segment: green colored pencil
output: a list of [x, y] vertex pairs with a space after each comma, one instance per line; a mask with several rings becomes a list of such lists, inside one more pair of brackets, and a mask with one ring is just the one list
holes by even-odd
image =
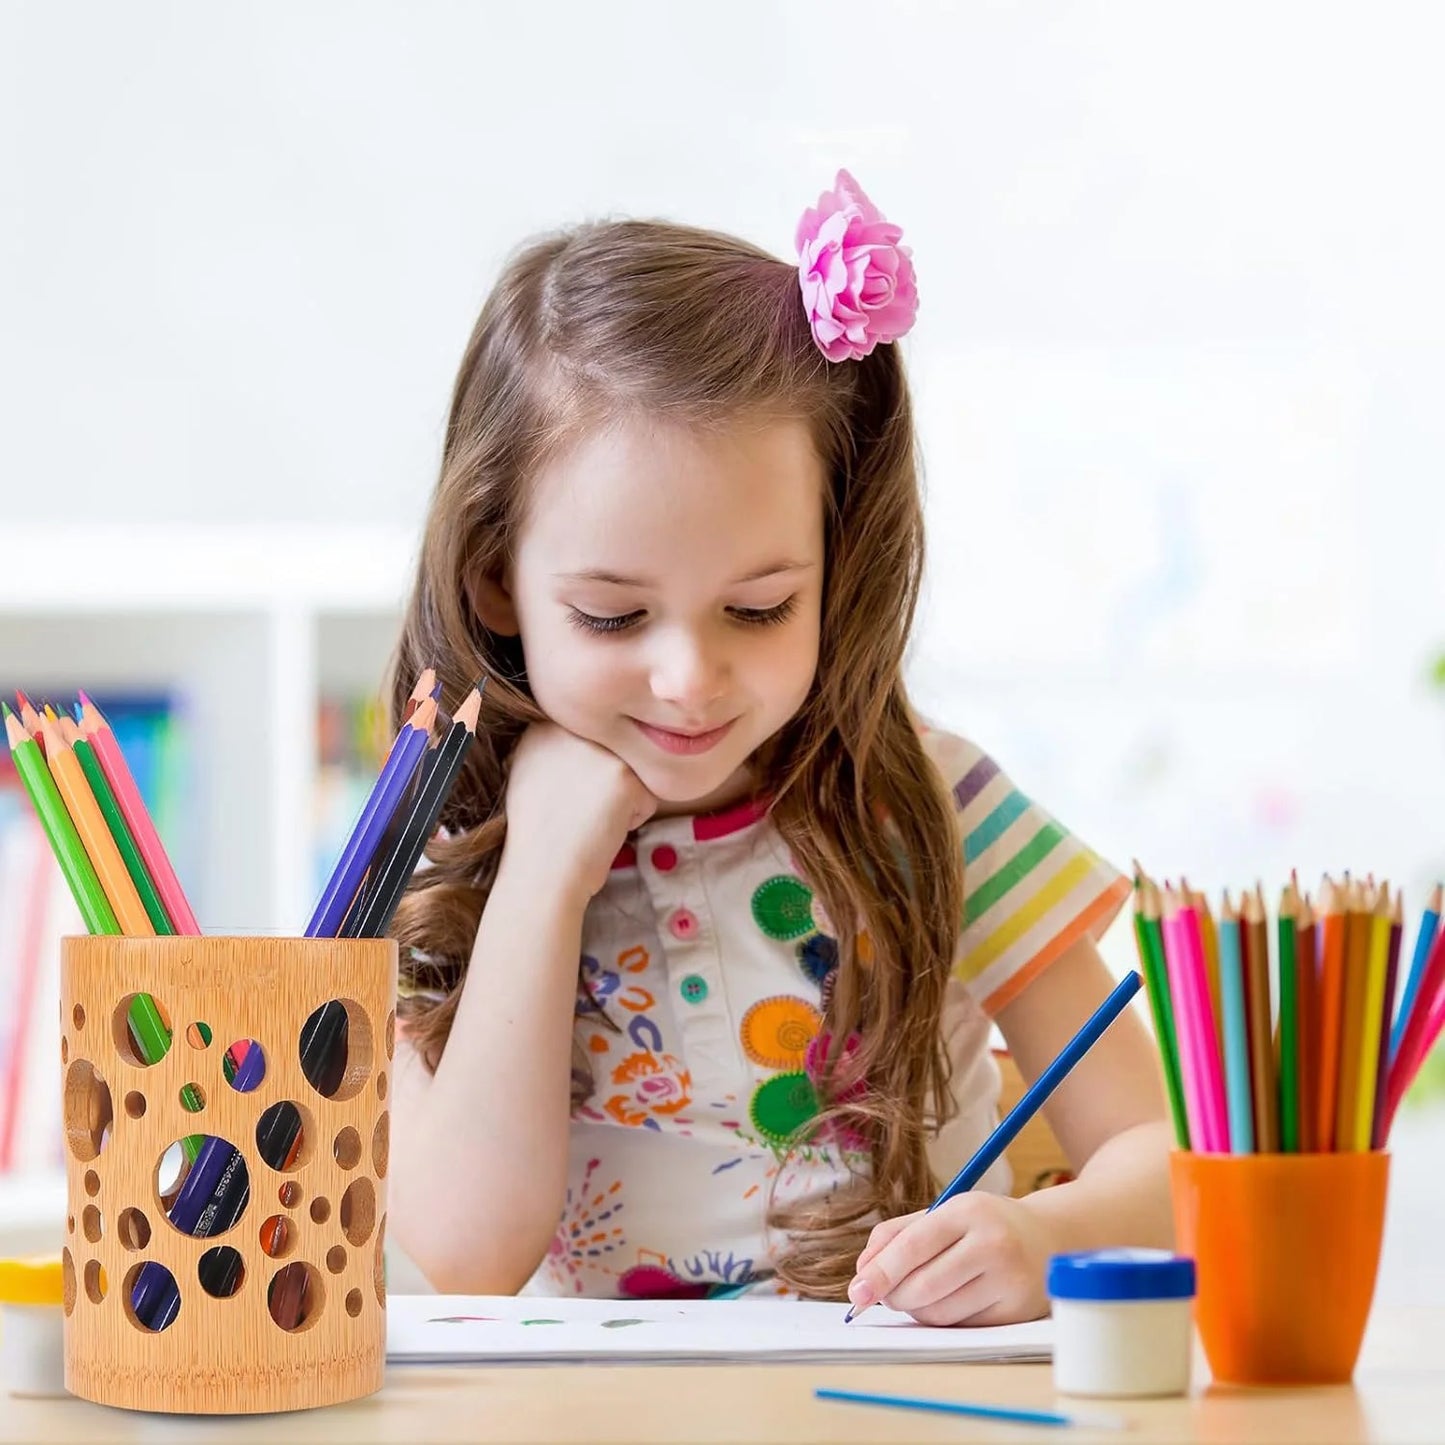
[[1292, 883], [1284, 889], [1277, 918], [1278, 958], [1280, 1146], [1283, 1153], [1299, 1152], [1300, 1131], [1298, 996], [1296, 966], [1296, 918], [1298, 910], [1297, 894]]
[[119, 926], [116, 917], [37, 743], [28, 734], [8, 705], [0, 701], [8, 741], [16, 768], [81, 913], [90, 934], [119, 934]]
[[1151, 901], [1145, 894], [1143, 873], [1136, 869], [1134, 922], [1137, 950], [1144, 976], [1157, 1041], [1160, 1053], [1177, 1144], [1182, 1151], [1190, 1149], [1190, 1138], [1182, 1086], [1178, 1050], [1157, 899]]
[[77, 729], [66, 729], [66, 734], [99, 806], [148, 916], [158, 935], [172, 935], [175, 931], [91, 743]]

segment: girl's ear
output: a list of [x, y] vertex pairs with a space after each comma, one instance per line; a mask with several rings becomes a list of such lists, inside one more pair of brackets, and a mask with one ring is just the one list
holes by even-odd
[[484, 627], [490, 632], [499, 636], [516, 637], [520, 632], [515, 605], [511, 593], [504, 580], [490, 576], [479, 576], [471, 578], [468, 589], [472, 607]]

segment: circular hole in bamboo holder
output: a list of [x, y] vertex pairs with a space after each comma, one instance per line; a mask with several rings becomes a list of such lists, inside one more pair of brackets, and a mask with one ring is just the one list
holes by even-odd
[[204, 1092], [200, 1085], [192, 1082], [182, 1086], [178, 1096], [182, 1108], [191, 1113], [199, 1112], [205, 1107], [206, 1101]]
[[396, 1015], [394, 1008], [388, 1015], [385, 1027], [385, 1051], [388, 1061], [393, 1060], [394, 1050]]
[[77, 1003], [73, 1006], [72, 1013], [72, 1021], [77, 1032], [83, 1030], [86, 1018], [85, 1010], [82, 1004]]
[[354, 1247], [361, 1247], [370, 1238], [376, 1219], [376, 1194], [371, 1179], [363, 1175], [352, 1181], [343, 1194], [340, 1206], [339, 1219], [343, 1234]]
[[245, 1278], [244, 1259], [238, 1250], [230, 1246], [218, 1246], [205, 1252], [198, 1262], [198, 1275], [202, 1288], [211, 1296], [217, 1298], [230, 1298], [240, 1290]]
[[147, 1108], [147, 1102], [143, 1093], [137, 1090], [132, 1090], [127, 1092], [124, 1098], [124, 1108], [127, 1115], [130, 1119], [138, 1120], [145, 1115]]
[[113, 1117], [111, 1093], [107, 1083], [88, 1059], [76, 1058], [66, 1069], [63, 1096], [63, 1119], [68, 1147], [77, 1160], [86, 1162], [97, 1157], [107, 1136]]
[[280, 1187], [278, 1191], [278, 1200], [281, 1206], [288, 1209], [295, 1208], [300, 1202], [304, 1195], [304, 1191], [299, 1183], [294, 1180], [287, 1180]]
[[297, 1231], [292, 1221], [281, 1215], [273, 1215], [265, 1220], [260, 1229], [260, 1242], [263, 1251], [268, 1257], [282, 1259], [288, 1257], [294, 1247], [297, 1235]]
[[234, 1071], [229, 1073], [228, 1082], [233, 1090], [243, 1093], [251, 1092], [264, 1080], [266, 1072], [266, 1057], [264, 1049], [258, 1041], [251, 1039], [234, 1040], [228, 1047], [222, 1060], [229, 1059], [234, 1062]]
[[328, 1199], [318, 1196], [312, 1200], [309, 1211], [311, 1219], [318, 1225], [323, 1224], [329, 1219], [331, 1207]]
[[126, 1249], [133, 1252], [146, 1248], [150, 1241], [151, 1229], [148, 1218], [139, 1208], [128, 1206], [121, 1211], [117, 1223], [117, 1234]]
[[190, 1238], [190, 1231], [171, 1219], [172, 1200], [177, 1198], [193, 1170], [206, 1170], [210, 1181], [203, 1209], [216, 1205], [206, 1235], [219, 1236], [241, 1222], [249, 1201], [250, 1179], [245, 1157], [226, 1138], [207, 1136], [195, 1161], [187, 1161], [182, 1143], [178, 1140], [169, 1145], [158, 1158], [153, 1173], [153, 1186], [157, 1206], [177, 1233]]
[[74, 1214], [67, 1215], [67, 1233], [74, 1234], [75, 1228], [75, 1223]]
[[384, 1244], [387, 1220], [384, 1214], [376, 1234], [373, 1267], [373, 1287], [379, 1305], [384, 1309], [386, 1304], [386, 1290]]
[[98, 1195], [100, 1188], [100, 1181], [98, 1175], [94, 1169], [85, 1171], [83, 1183], [86, 1195], [93, 1198]]
[[104, 1271], [98, 1260], [92, 1259], [87, 1262], [84, 1271], [84, 1287], [87, 1298], [94, 1304], [102, 1304], [107, 1292], [107, 1279]]
[[313, 1010], [302, 1030], [298, 1046], [302, 1069], [311, 1087], [324, 1097], [341, 1102], [356, 1097], [371, 1076], [374, 1044], [370, 1022], [364, 1010], [351, 999], [333, 999]]
[[325, 1287], [319, 1271], [309, 1262], [298, 1260], [284, 1266], [272, 1277], [267, 1294], [268, 1312], [279, 1327], [291, 1333], [307, 1330], [313, 1327], [321, 1317], [325, 1303]]
[[372, 1141], [372, 1166], [378, 1178], [385, 1178], [389, 1164], [389, 1111], [381, 1114], [374, 1129]]
[[363, 1303], [362, 1291], [354, 1288], [347, 1292], [345, 1300], [346, 1313], [354, 1319], [360, 1314]]
[[171, 1040], [168, 1024], [169, 1015], [158, 999], [150, 1000], [165, 1026], [162, 1030], [163, 1046], [156, 1058], [146, 1058], [139, 1048], [131, 1027], [131, 1016], [133, 1008], [138, 1011], [146, 1006], [140, 1002], [144, 995], [132, 993], [122, 998], [112, 1011], [111, 1028], [113, 1042], [117, 1052], [124, 1061], [136, 1067], [151, 1067], [160, 1062], [169, 1052]]
[[346, 1267], [348, 1257], [346, 1249], [342, 1246], [336, 1245], [327, 1250], [326, 1265], [329, 1272], [334, 1275], [342, 1273]]
[[306, 1165], [313, 1156], [316, 1128], [313, 1118], [305, 1107], [292, 1100], [282, 1100], [268, 1107], [262, 1114], [256, 1126], [256, 1145], [262, 1159], [269, 1167], [280, 1172], [288, 1172]]
[[212, 1042], [213, 1034], [209, 1025], [203, 1022], [197, 1021], [188, 1025], [185, 1036], [190, 1047], [198, 1051], [203, 1051], [209, 1048]]
[[378, 1072], [376, 1079], [376, 1089], [378, 1100], [384, 1101], [386, 1097], [388, 1080], [385, 1072]]
[[64, 1314], [68, 1317], [72, 1314], [76, 1303], [77, 1291], [76, 1277], [73, 1260], [70, 1250], [67, 1246], [62, 1253], [62, 1284], [63, 1288], [62, 1301]]
[[103, 1221], [101, 1213], [97, 1206], [92, 1204], [85, 1206], [82, 1216], [82, 1232], [87, 1241], [93, 1244], [99, 1243], [103, 1235]]
[[[145, 1334], [155, 1334], [169, 1328], [179, 1316], [183, 1303], [175, 1278], [169, 1268], [155, 1261], [143, 1261], [134, 1265], [127, 1271], [122, 1288], [124, 1313], [133, 1326]], [[158, 1310], [156, 1302], [163, 1299], [168, 1300], [172, 1307], [162, 1312]]]
[[68, 1039], [63, 1035], [60, 1042], [61, 1061], [63, 1066], [68, 1063], [69, 1053]]
[[360, 1161], [362, 1153], [361, 1139], [355, 1128], [349, 1125], [342, 1128], [337, 1134], [333, 1143], [333, 1155], [336, 1162], [342, 1169], [348, 1171], [354, 1168]]

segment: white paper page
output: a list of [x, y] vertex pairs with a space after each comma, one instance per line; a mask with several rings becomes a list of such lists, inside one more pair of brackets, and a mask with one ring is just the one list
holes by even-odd
[[877, 1306], [845, 1325], [845, 1305], [787, 1300], [625, 1301], [474, 1296], [394, 1295], [387, 1301], [388, 1359], [395, 1363], [489, 1362], [494, 1363], [591, 1362], [798, 1361], [861, 1360], [869, 1357], [923, 1361], [1022, 1362], [1047, 1361], [1052, 1354], [1052, 1322], [1047, 1320], [1000, 1327], [951, 1329], [920, 1326], [904, 1315]]

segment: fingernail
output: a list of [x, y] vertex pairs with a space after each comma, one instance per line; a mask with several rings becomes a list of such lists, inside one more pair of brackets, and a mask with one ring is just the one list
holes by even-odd
[[858, 1277], [851, 1282], [847, 1292], [849, 1300], [857, 1308], [865, 1308], [873, 1304], [877, 1297], [871, 1284], [864, 1278]]

